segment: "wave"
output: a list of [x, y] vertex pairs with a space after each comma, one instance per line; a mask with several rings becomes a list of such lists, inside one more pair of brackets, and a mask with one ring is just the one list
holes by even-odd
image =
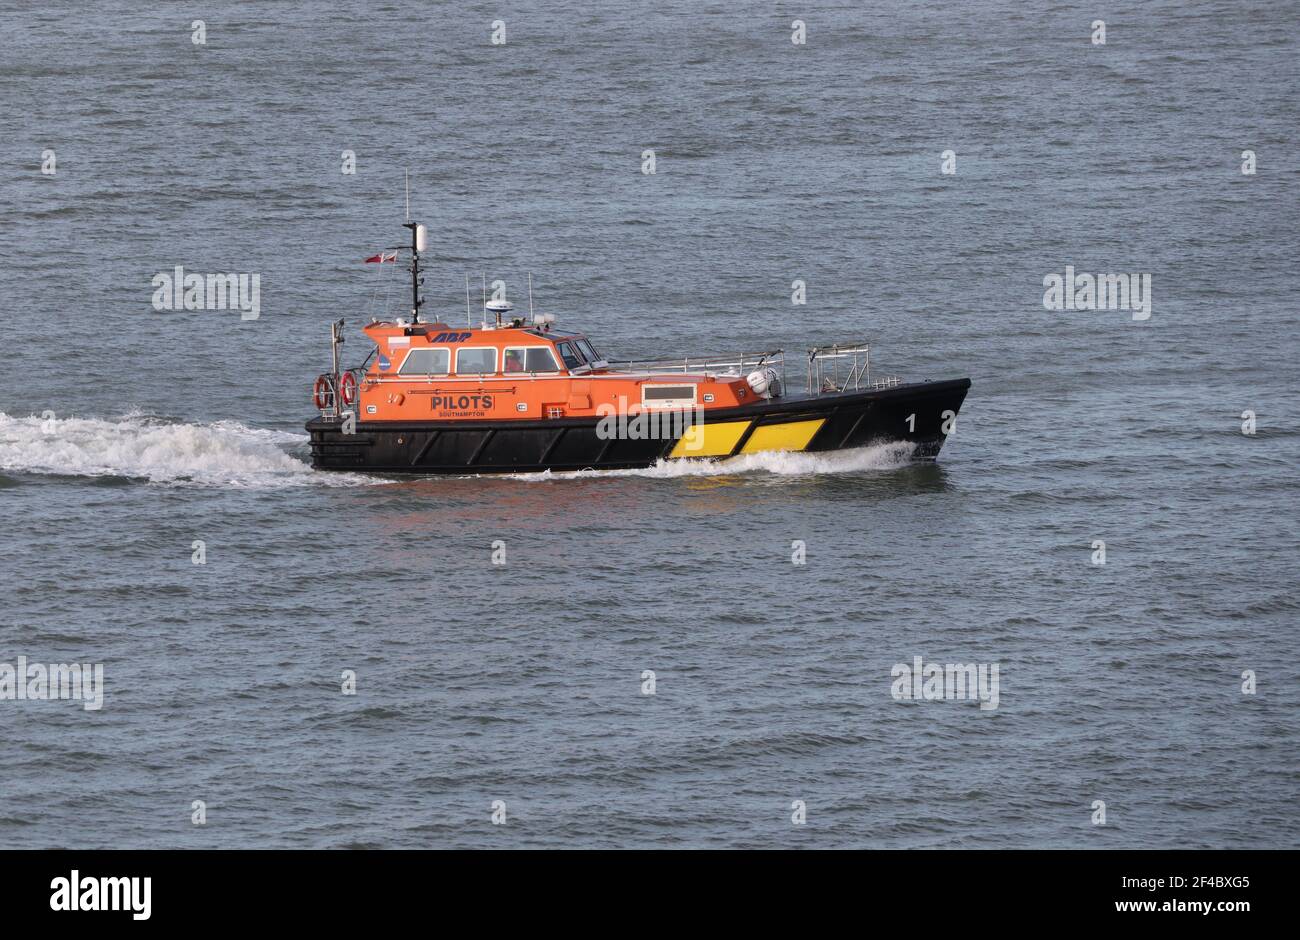
[[[15, 417], [0, 412], [0, 473], [142, 480], [153, 484], [258, 487], [319, 485], [350, 486], [393, 482], [375, 475], [317, 471], [290, 450], [306, 450], [308, 435], [245, 426], [237, 422], [187, 423], [180, 419], [133, 412], [115, 419]], [[898, 469], [911, 463], [913, 444], [897, 442], [870, 447], [824, 453], [764, 452], [721, 460], [676, 459], [640, 469], [556, 471], [512, 475], [514, 479], [530, 482], [609, 477], [639, 477], [659, 479], [762, 473], [782, 478]]]
[[289, 447], [305, 448], [308, 435], [248, 427], [233, 421], [198, 424], [134, 412], [113, 420], [71, 417], [12, 417], [0, 411], [0, 471], [78, 477], [113, 477], [176, 485], [187, 484], [254, 487], [375, 484], [388, 481], [364, 475], [319, 472], [288, 452]]
[[514, 478], [529, 482], [616, 477], [674, 478], [700, 476], [721, 476], [761, 472], [780, 477], [805, 477], [811, 475], [832, 474], [899, 469], [913, 464], [914, 443], [893, 442], [878, 445], [824, 453], [766, 452], [738, 456], [719, 461], [699, 459], [661, 460], [651, 467], [638, 469], [589, 470], [519, 474]]

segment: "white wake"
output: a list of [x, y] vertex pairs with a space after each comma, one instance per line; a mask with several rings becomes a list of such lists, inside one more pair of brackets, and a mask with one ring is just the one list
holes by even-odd
[[[112, 420], [70, 417], [12, 417], [0, 411], [0, 472], [90, 477], [113, 476], [159, 483], [257, 487], [321, 485], [350, 486], [393, 482], [378, 476], [313, 470], [306, 461], [287, 452], [289, 448], [305, 449], [307, 434], [253, 428], [229, 420], [203, 424], [177, 422], [135, 413]], [[913, 444], [897, 442], [869, 447], [823, 453], [770, 452], [738, 456], [724, 460], [684, 459], [662, 461], [643, 469], [526, 473], [512, 477], [529, 482], [608, 477], [639, 477], [661, 479], [749, 474], [791, 477], [899, 469], [911, 463]]]
[[308, 435], [253, 428], [229, 420], [206, 424], [179, 423], [139, 414], [129, 414], [115, 420], [69, 417], [13, 417], [0, 412], [0, 471], [87, 477], [116, 476], [166, 484], [196, 484], [257, 487], [307, 485], [351, 485], [386, 482], [373, 477], [313, 471], [306, 462], [287, 453], [285, 447], [306, 445]]
[[685, 459], [662, 460], [651, 467], [640, 469], [600, 470], [594, 469], [569, 472], [545, 472], [518, 475], [520, 479], [532, 482], [554, 480], [628, 476], [635, 477], [668, 478], [763, 473], [780, 477], [791, 477], [900, 469], [911, 464], [915, 445], [908, 442], [892, 442], [886, 444], [824, 453], [766, 452], [737, 456], [723, 460]]

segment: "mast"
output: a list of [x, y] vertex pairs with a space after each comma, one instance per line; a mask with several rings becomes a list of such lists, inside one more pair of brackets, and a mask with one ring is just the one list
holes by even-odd
[[340, 380], [340, 355], [339, 348], [344, 342], [343, 330], [344, 324], [344, 319], [340, 319], [332, 323], [331, 334], [333, 373], [334, 382], [332, 396], [332, 406], [333, 414], [336, 418], [342, 416], [342, 407], [339, 396]]
[[411, 266], [410, 264], [412, 295], [411, 323], [419, 323], [419, 308], [423, 305], [424, 301], [420, 296], [419, 288], [422, 281], [419, 271], [420, 253], [425, 249], [427, 240], [426, 229], [424, 225], [408, 221], [403, 226], [410, 229], [412, 234], [411, 249]]

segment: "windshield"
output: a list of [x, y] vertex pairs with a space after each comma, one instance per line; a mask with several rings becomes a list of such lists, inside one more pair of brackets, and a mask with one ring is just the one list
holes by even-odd
[[571, 343], [565, 342], [558, 344], [557, 349], [563, 361], [566, 368], [571, 370], [577, 368], [583, 364], [582, 360]]

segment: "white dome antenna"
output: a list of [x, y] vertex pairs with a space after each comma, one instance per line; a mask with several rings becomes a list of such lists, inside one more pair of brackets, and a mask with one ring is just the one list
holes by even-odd
[[501, 326], [502, 317], [513, 309], [513, 304], [505, 299], [488, 301], [485, 305], [485, 309], [489, 312], [495, 314], [497, 327]]

